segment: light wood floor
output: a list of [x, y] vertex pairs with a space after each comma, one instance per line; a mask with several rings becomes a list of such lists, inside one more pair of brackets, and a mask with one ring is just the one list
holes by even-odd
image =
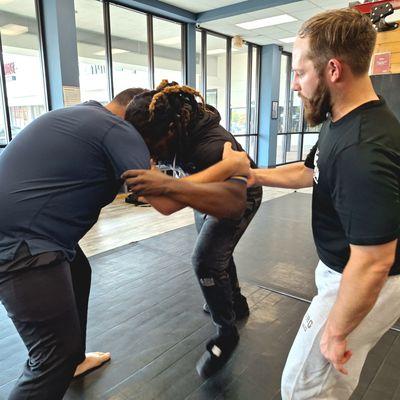
[[[90, 256], [125, 245], [132, 242], [135, 242], [155, 236], [193, 223], [193, 211], [189, 208], [184, 209], [170, 216], [164, 216], [160, 214], [151, 207], [136, 207], [130, 204], [125, 203], [123, 198], [118, 197], [114, 202], [104, 208], [101, 213], [99, 220], [81, 241], [80, 244], [86, 255]], [[267, 188], [265, 186], [264, 191], [263, 201], [266, 201], [283, 196], [294, 191], [294, 190]], [[312, 189], [305, 189], [300, 192], [310, 193]]]

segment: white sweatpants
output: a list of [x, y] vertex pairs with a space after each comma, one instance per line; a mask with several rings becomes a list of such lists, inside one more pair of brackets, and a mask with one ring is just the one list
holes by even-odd
[[389, 277], [382, 290], [374, 307], [355, 330], [348, 336], [348, 348], [353, 354], [351, 358], [344, 366], [350, 374], [344, 375], [336, 371], [330, 363], [322, 356], [319, 346], [325, 323], [329, 313], [336, 300], [342, 275], [329, 268], [320, 261], [315, 272], [315, 277], [318, 293], [313, 299], [304, 317], [287, 359], [282, 378], [281, 387], [282, 400], [347, 400], [357, 386], [362, 368], [368, 353], [384, 334], [396, 321], [400, 316], [400, 275]]

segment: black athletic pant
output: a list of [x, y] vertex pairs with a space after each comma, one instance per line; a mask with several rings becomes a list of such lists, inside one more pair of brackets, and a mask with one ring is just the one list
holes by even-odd
[[[71, 264], [66, 261], [61, 253], [44, 253], [31, 258], [34, 262], [29, 262], [29, 267], [13, 271], [0, 273], [0, 299], [7, 311], [29, 352], [29, 357], [24, 366], [23, 371], [10, 395], [9, 400], [55, 400], [62, 399], [72, 378], [77, 365], [84, 360], [86, 332], [87, 307], [90, 288], [91, 274], [90, 266], [82, 251], [78, 248], [76, 257]], [[28, 261], [25, 256], [24, 262]]]

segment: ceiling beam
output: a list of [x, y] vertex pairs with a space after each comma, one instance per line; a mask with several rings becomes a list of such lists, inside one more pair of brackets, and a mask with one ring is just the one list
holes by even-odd
[[196, 14], [191, 12], [172, 5], [170, 5], [158, 0], [108, 0], [112, 3], [122, 5], [156, 15], [170, 18], [180, 22], [192, 23], [196, 22]]
[[231, 17], [236, 15], [243, 14], [270, 8], [291, 3], [297, 2], [302, 0], [248, 0], [242, 2], [222, 7], [207, 11], [197, 14], [197, 23], [202, 23], [225, 18]]

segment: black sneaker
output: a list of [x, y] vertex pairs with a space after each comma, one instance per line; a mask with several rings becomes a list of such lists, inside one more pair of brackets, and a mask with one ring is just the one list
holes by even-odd
[[231, 356], [239, 341], [239, 335], [237, 330], [235, 327], [233, 333], [230, 335], [216, 336], [209, 341], [206, 346], [207, 351], [202, 356], [196, 364], [196, 369], [198, 373], [202, 378], [206, 379], [213, 375], [217, 372], [224, 366]]
[[[236, 320], [240, 320], [245, 318], [249, 316], [250, 313], [248, 304], [245, 296], [241, 295], [240, 296], [237, 300], [234, 300], [233, 305], [233, 310], [235, 313], [235, 318]], [[203, 310], [204, 312], [209, 314], [210, 312], [207, 302], [203, 306]]]
[[149, 207], [152, 206], [148, 203], [140, 201], [136, 195], [134, 194], [130, 194], [125, 198], [125, 202], [133, 205], [139, 207]]

